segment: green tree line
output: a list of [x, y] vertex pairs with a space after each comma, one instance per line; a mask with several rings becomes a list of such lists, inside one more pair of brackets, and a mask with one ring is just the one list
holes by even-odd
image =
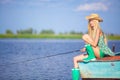
[[[27, 28], [29, 29], [19, 30], [18, 31], [17, 29], [16, 34], [56, 34], [55, 33], [52, 29], [48, 29], [44, 30], [46, 29], [39, 31], [41, 32], [37, 33], [37, 31], [31, 28]], [[61, 33], [61, 32], [58, 34], [84, 34], [81, 32], [70, 31], [70, 32]], [[8, 29], [5, 31], [5, 34], [14, 34], [12, 30]]]
[[[80, 32], [73, 31], [61, 33], [61, 32], [58, 34], [57, 34], [51, 29], [42, 30], [39, 32], [38, 32], [35, 30], [31, 28], [27, 28], [29, 29], [19, 30], [17, 30], [15, 34], [12, 30], [8, 29], [5, 31], [5, 34], [0, 34], [0, 38], [40, 38], [55, 39], [81, 39], [83, 34], [84, 33]], [[120, 40], [120, 35], [110, 34], [106, 34], [107, 38], [113, 40]]]

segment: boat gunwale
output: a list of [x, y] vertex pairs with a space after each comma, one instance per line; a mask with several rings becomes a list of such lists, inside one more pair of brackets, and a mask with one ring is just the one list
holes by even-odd
[[93, 61], [88, 61], [91, 62], [113, 62], [120, 61], [120, 60], [97, 60]]
[[[88, 61], [91, 62], [111, 62], [120, 61], [120, 56], [106, 56], [108, 57], [101, 58], [97, 58], [97, 59], [93, 61]], [[84, 61], [80, 61], [78, 62], [82, 62]], [[85, 61], [85, 63], [86, 63], [86, 62]]]

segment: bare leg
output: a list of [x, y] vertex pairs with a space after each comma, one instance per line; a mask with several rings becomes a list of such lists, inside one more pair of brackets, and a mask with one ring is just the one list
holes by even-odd
[[[82, 35], [84, 36], [82, 37], [85, 42], [90, 44], [93, 43], [94, 43], [94, 42], [91, 37], [87, 34], [84, 34], [86, 35]], [[92, 47], [94, 51], [95, 56], [99, 58], [100, 58], [99, 49], [98, 45], [97, 47], [93, 47], [92, 45]]]
[[92, 47], [94, 51], [95, 56], [98, 58], [100, 58], [100, 53], [98, 45], [97, 47]]
[[90, 44], [94, 43], [93, 39], [87, 34], [84, 34], [82, 37], [82, 39], [86, 42], [84, 43], [89, 43]]
[[88, 57], [88, 55], [81, 54], [79, 55], [74, 57], [73, 62], [74, 60], [74, 68], [78, 68], [78, 61], [82, 61], [83, 59]]

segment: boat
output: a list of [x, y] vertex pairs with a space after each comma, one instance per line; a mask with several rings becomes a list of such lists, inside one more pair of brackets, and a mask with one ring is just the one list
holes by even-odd
[[80, 76], [82, 79], [83, 80], [120, 80], [120, 55], [116, 55], [118, 56], [111, 56], [105, 57], [101, 59], [96, 59], [95, 61], [91, 61], [86, 63], [87, 62], [81, 62], [83, 61], [78, 62], [80, 72]]

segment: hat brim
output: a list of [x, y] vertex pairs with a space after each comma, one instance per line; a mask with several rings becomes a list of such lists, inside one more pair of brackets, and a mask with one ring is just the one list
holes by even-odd
[[98, 20], [99, 22], [103, 22], [103, 19], [99, 18], [101, 17], [98, 17], [86, 16], [86, 19], [89, 20]]

